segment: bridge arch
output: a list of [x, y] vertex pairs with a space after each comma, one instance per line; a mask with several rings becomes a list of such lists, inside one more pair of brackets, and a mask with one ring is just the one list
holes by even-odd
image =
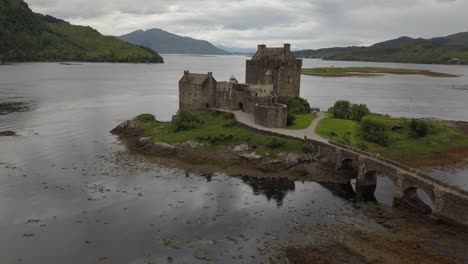
[[419, 188], [415, 186], [411, 186], [406, 188], [403, 193], [403, 201], [406, 205], [411, 207], [415, 209], [420, 213], [427, 214], [431, 214], [434, 209], [435, 205], [435, 197], [433, 192], [422, 189], [424, 188]]

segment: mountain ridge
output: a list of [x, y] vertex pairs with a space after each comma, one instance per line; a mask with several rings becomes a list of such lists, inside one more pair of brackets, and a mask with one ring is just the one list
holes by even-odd
[[362, 61], [383, 62], [419, 63], [434, 64], [468, 64], [468, 32], [462, 32], [445, 36], [426, 39], [422, 38], [413, 38], [405, 36], [377, 43], [368, 47], [361, 46], [341, 47], [328, 48], [312, 50], [301, 50], [293, 52], [297, 57], [308, 58], [316, 58], [326, 60]]
[[200, 40], [185, 36], [181, 36], [158, 28], [154, 28], [146, 30], [137, 30], [118, 37], [120, 39], [129, 43], [149, 48], [161, 54], [187, 54], [210, 55], [230, 55], [230, 53], [217, 47], [211, 43], [205, 40]]

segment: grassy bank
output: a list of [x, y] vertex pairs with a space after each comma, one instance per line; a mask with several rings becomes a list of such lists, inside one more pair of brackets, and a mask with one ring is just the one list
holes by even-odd
[[425, 121], [429, 129], [429, 133], [425, 137], [419, 138], [413, 137], [409, 126], [410, 120], [405, 118], [395, 118], [371, 114], [364, 118], [369, 119], [377, 123], [383, 124], [388, 132], [389, 138], [389, 142], [387, 146], [383, 146], [365, 141], [360, 134], [359, 129], [359, 123], [355, 121], [349, 120], [338, 119], [330, 117], [323, 120], [318, 124], [316, 131], [319, 135], [325, 138], [331, 137], [335, 141], [353, 146], [368, 151], [376, 153], [388, 158], [400, 160], [406, 157], [423, 157], [430, 154], [464, 148], [468, 148], [468, 136], [460, 131], [451, 128], [439, 121], [431, 120]]
[[313, 121], [317, 118], [317, 115], [311, 114], [298, 114], [294, 116], [296, 118], [293, 124], [293, 125], [286, 127], [289, 129], [295, 130], [299, 130], [308, 128]]
[[250, 149], [258, 154], [276, 157], [280, 152], [300, 153], [304, 153], [304, 147], [301, 141], [292, 139], [286, 139], [274, 136], [264, 135], [238, 125], [232, 116], [228, 114], [213, 113], [195, 112], [190, 113], [200, 121], [198, 126], [188, 130], [176, 132], [176, 127], [174, 122], [166, 123], [162, 123], [155, 120], [152, 116], [147, 114], [141, 115], [132, 120], [136, 126], [143, 129], [145, 136], [151, 137], [156, 142], [162, 142], [170, 144], [177, 144], [189, 141], [196, 141], [204, 144], [198, 151], [225, 151], [235, 146], [240, 145], [245, 143], [249, 145]]
[[338, 77], [361, 76], [373, 76], [385, 74], [415, 75], [421, 75], [433, 77], [459, 77], [456, 75], [426, 70], [405, 69], [393, 68], [369, 67], [347, 67], [343, 68], [337, 67], [332, 67], [328, 68], [306, 68], [302, 69], [302, 74], [309, 75], [328, 77]]

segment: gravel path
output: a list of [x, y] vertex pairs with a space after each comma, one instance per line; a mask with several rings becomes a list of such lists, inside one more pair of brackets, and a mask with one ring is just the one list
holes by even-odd
[[319, 122], [327, 116], [324, 113], [320, 112], [317, 114], [317, 118], [312, 122], [308, 128], [299, 130], [293, 130], [281, 128], [269, 128], [265, 127], [255, 124], [253, 115], [240, 111], [232, 111], [237, 121], [244, 124], [257, 129], [262, 130], [269, 131], [277, 133], [291, 136], [299, 138], [304, 138], [305, 135], [308, 138], [323, 142], [328, 143], [328, 140], [321, 137], [314, 132]]

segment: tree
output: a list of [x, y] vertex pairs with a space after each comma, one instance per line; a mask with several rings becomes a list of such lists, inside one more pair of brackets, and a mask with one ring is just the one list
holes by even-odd
[[351, 105], [349, 101], [342, 100], [338, 100], [340, 101], [335, 102], [334, 106], [329, 109], [329, 113], [330, 111], [334, 116], [335, 118], [344, 119], [350, 119], [351, 115]]
[[306, 114], [310, 113], [310, 105], [306, 99], [302, 98], [295, 96], [297, 97], [284, 96], [286, 97], [281, 97], [279, 98], [279, 102], [288, 106], [288, 113], [294, 114]]
[[370, 114], [370, 112], [366, 104], [352, 104], [351, 107], [351, 119], [359, 122], [361, 121], [363, 117], [369, 114]]

